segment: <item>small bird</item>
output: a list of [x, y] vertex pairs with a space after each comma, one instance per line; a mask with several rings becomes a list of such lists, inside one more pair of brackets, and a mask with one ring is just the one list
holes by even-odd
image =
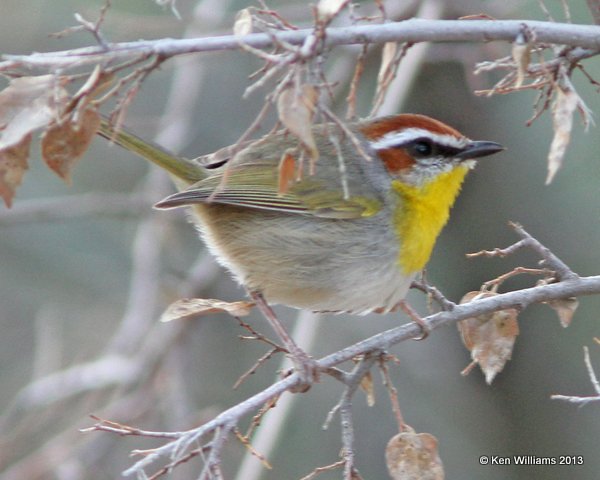
[[[170, 171], [180, 191], [155, 204], [158, 209], [190, 207], [191, 216], [208, 248], [255, 300], [265, 299], [268, 305], [280, 304], [307, 310], [361, 314], [391, 311], [404, 299], [412, 281], [427, 263], [467, 173], [476, 164], [475, 159], [499, 152], [505, 148], [492, 141], [472, 141], [452, 127], [430, 117], [414, 114], [401, 114], [349, 123], [345, 133], [332, 124], [314, 125], [312, 132], [320, 156], [313, 166], [303, 159], [302, 146], [294, 136], [282, 130], [238, 147], [229, 147], [193, 160], [177, 157], [123, 130], [113, 131], [107, 123], [103, 124], [100, 134]], [[295, 166], [293, 177], [282, 187], [281, 161], [284, 155], [290, 155]]]

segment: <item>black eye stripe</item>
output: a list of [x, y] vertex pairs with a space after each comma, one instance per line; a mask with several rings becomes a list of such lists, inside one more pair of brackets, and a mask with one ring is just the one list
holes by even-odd
[[441, 145], [437, 144], [437, 150], [438, 154], [447, 157], [452, 157], [456, 155], [462, 151], [462, 149], [445, 145]]
[[399, 148], [404, 149], [414, 155], [423, 157], [432, 156], [453, 157], [462, 151], [462, 149], [433, 141], [431, 138], [421, 137], [396, 145], [390, 148]]

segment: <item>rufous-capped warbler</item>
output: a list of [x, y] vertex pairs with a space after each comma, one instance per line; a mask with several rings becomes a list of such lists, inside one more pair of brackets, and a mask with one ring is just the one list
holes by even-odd
[[331, 125], [315, 125], [312, 132], [320, 155], [312, 173], [308, 162], [295, 162], [299, 169], [286, 189], [281, 188], [280, 162], [285, 152], [299, 161], [301, 148], [294, 135], [281, 131], [250, 142], [233, 155], [231, 146], [192, 161], [175, 156], [123, 130], [114, 131], [105, 122], [100, 133], [170, 172], [180, 191], [159, 202], [156, 207], [161, 209], [188, 206], [204, 240], [213, 254], [255, 298], [261, 294], [268, 303], [318, 311], [350, 312], [358, 314], [389, 311], [404, 299], [412, 281], [425, 265], [468, 171], [475, 165], [475, 159], [499, 152], [504, 148], [496, 142], [471, 140], [442, 122], [422, 115], [402, 114], [347, 124], [353, 138]]

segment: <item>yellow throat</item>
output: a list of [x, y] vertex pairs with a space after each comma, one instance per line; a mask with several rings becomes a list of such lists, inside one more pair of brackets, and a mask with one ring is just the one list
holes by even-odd
[[394, 223], [397, 235], [401, 243], [401, 248], [398, 261], [404, 273], [409, 274], [422, 270], [430, 257], [436, 240], [441, 230], [449, 218], [449, 212], [459, 192], [469, 167], [465, 165], [460, 165], [450, 171], [443, 173], [421, 186], [414, 186], [403, 183], [397, 179], [392, 182], [392, 188], [401, 198], [401, 202], [394, 215]]

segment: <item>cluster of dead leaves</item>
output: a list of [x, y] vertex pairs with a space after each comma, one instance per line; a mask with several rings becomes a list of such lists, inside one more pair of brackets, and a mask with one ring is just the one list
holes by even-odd
[[65, 88], [67, 81], [60, 77], [49, 75], [15, 78], [0, 94], [0, 195], [9, 208], [12, 204], [15, 192], [28, 168], [28, 160], [34, 131], [42, 130], [41, 143], [42, 157], [49, 168], [66, 181], [70, 182], [70, 173], [75, 162], [85, 153], [100, 124], [100, 116], [95, 107], [90, 103], [91, 93], [101, 76], [93, 74], [90, 81], [80, 90], [81, 94], [71, 97]]

